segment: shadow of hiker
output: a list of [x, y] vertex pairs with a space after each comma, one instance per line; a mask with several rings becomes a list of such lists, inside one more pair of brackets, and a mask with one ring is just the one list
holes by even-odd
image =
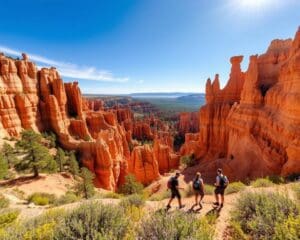
[[219, 208], [213, 207], [211, 210], [206, 213], [206, 218], [207, 216], [210, 222], [214, 222], [220, 215], [220, 213], [222, 209], [223, 208], [217, 207]]

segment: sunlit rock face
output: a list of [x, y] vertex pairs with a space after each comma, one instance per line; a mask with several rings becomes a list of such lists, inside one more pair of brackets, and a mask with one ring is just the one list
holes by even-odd
[[[64, 83], [55, 68], [43, 68], [38, 70], [34, 63], [30, 62], [28, 56], [24, 53], [22, 60], [16, 60], [0, 54], [0, 137], [12, 136], [18, 137], [23, 129], [32, 129], [36, 131], [51, 131], [55, 132], [62, 147], [69, 150], [76, 150], [82, 164], [95, 173], [95, 186], [115, 191], [124, 182], [125, 176], [129, 173], [134, 174], [138, 180], [145, 184], [148, 184], [160, 177], [160, 173], [163, 173], [178, 165], [180, 157], [173, 152], [173, 141], [168, 134], [162, 134], [162, 131], [168, 131], [168, 126], [159, 120], [152, 117], [139, 121], [135, 120], [129, 108], [120, 108], [116, 107], [110, 110], [105, 111], [101, 100], [83, 98], [77, 82], [69, 83]], [[155, 142], [153, 147], [149, 145], [141, 146], [133, 144], [133, 138], [140, 140], [150, 140]]]
[[300, 171], [300, 39], [300, 29], [294, 39], [282, 40], [274, 40], [264, 55], [254, 55], [250, 57], [249, 66], [245, 74], [240, 70], [241, 56], [231, 58], [232, 67], [229, 80], [225, 88], [220, 90], [218, 77], [217, 75], [214, 81], [208, 80], [206, 86], [206, 105], [199, 110], [199, 134], [186, 134], [186, 141], [181, 150], [182, 155], [194, 153], [200, 161], [199, 169], [206, 171], [208, 175], [213, 174], [216, 167], [223, 167], [228, 175], [233, 179], [244, 179], [276, 174], [287, 175]]

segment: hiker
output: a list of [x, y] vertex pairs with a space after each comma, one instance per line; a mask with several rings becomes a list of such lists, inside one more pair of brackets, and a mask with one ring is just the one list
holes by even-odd
[[175, 197], [178, 199], [179, 206], [179, 210], [180, 209], [184, 207], [184, 205], [182, 205], [180, 192], [179, 193], [179, 189], [184, 189], [179, 187], [179, 183], [178, 179], [180, 175], [180, 173], [178, 172], [176, 172], [175, 175], [170, 178], [168, 182], [168, 187], [171, 191], [171, 197], [169, 201], [167, 206], [167, 210], [171, 208], [171, 203]]
[[[191, 209], [193, 210], [195, 206], [197, 206], [199, 204], [200, 209], [202, 209], [202, 203], [201, 203], [204, 196], [204, 183], [202, 178], [201, 177], [201, 173], [199, 172], [197, 172], [192, 184], [193, 189], [195, 196], [195, 203], [192, 207]], [[198, 199], [200, 195], [200, 198], [199, 203], [198, 203]]]
[[[223, 207], [224, 201], [224, 192], [229, 183], [229, 182], [226, 176], [224, 174], [223, 176], [222, 170], [220, 167], [217, 171], [217, 174], [215, 186], [215, 196], [216, 202], [214, 203], [213, 204], [218, 207], [218, 206]], [[219, 196], [221, 196], [221, 205], [219, 201], [219, 200]]]

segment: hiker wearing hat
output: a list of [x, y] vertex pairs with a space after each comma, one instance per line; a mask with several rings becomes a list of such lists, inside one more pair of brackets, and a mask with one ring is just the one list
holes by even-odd
[[171, 208], [171, 203], [175, 197], [178, 199], [179, 207], [180, 209], [184, 207], [184, 205], [182, 205], [180, 191], [179, 193], [179, 189], [184, 189], [179, 187], [179, 183], [178, 179], [180, 175], [180, 172], [177, 171], [174, 176], [171, 177], [168, 182], [168, 187], [171, 191], [171, 197], [169, 201], [167, 206], [167, 210]]
[[[195, 203], [192, 207], [192, 209], [199, 204], [200, 210], [202, 207], [202, 206], [201, 202], [204, 196], [204, 183], [202, 178], [201, 177], [201, 173], [199, 172], [197, 172], [192, 184], [193, 189], [195, 196]], [[200, 199], [198, 203], [198, 201], [200, 195]]]

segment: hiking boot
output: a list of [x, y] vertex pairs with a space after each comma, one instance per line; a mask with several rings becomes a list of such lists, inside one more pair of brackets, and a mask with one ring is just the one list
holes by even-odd
[[223, 202], [221, 205], [220, 203], [220, 208], [224, 207], [223, 206]]
[[172, 207], [169, 205], [168, 205], [166, 206], [166, 210], [168, 210]]
[[218, 202], [214, 202], [213, 205], [219, 206], [219, 203]]
[[180, 207], [179, 205], [179, 209], [181, 209], [185, 207], [185, 205], [181, 205]]

